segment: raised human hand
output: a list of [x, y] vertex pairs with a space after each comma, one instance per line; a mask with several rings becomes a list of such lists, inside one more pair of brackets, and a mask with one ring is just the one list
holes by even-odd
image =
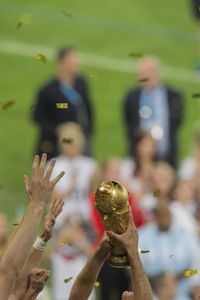
[[50, 275], [50, 272], [48, 270], [36, 268], [34, 268], [31, 270], [30, 277], [30, 281], [29, 290], [32, 290], [33, 293], [38, 294], [43, 290], [44, 286], [48, 279]]
[[60, 214], [62, 212], [64, 203], [62, 199], [57, 199], [55, 198], [53, 202], [51, 207], [49, 209], [45, 218], [44, 226], [43, 229], [42, 233], [40, 237], [42, 238], [44, 242], [48, 242], [48, 240], [50, 240], [52, 236], [53, 229], [56, 221], [56, 219]]
[[121, 300], [134, 300], [134, 293], [132, 292], [125, 291], [124, 293], [123, 291], [122, 298]]
[[39, 157], [37, 154], [34, 158], [34, 160], [32, 166], [32, 177], [31, 181], [27, 175], [24, 176], [25, 189], [31, 202], [40, 206], [45, 206], [48, 202], [50, 199], [50, 197], [54, 187], [64, 174], [64, 172], [62, 172], [51, 181], [50, 180], [56, 161], [55, 159], [51, 161], [47, 170], [45, 174], [45, 171], [47, 155], [44, 152], [42, 155], [41, 161], [39, 161]]
[[133, 220], [132, 213], [130, 206], [129, 207], [129, 224], [127, 230], [122, 234], [117, 234], [111, 231], [108, 231], [106, 232], [111, 241], [115, 240], [121, 243], [122, 245], [127, 251], [133, 248], [135, 250], [139, 249], [138, 248], [138, 234]]

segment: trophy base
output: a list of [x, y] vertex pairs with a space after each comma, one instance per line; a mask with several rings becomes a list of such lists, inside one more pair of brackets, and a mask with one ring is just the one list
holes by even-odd
[[117, 253], [112, 253], [110, 257], [109, 258], [108, 263], [111, 267], [116, 268], [125, 268], [129, 267], [129, 263], [128, 258], [126, 254], [127, 253], [115, 254]]

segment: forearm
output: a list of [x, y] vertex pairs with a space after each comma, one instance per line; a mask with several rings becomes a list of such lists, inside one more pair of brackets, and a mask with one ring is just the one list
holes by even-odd
[[29, 288], [27, 292], [23, 298], [21, 299], [24, 300], [35, 300], [39, 293], [40, 292], [33, 290], [35, 289]]
[[132, 285], [134, 288], [134, 292], [135, 300], [141, 300], [143, 299], [148, 300], [152, 300], [152, 294], [150, 284], [146, 275], [137, 250], [133, 247], [130, 247], [127, 252], [128, 252], [129, 261], [131, 270], [131, 277]]
[[12, 293], [9, 298], [8, 300], [17, 300], [23, 298], [26, 292], [27, 284], [26, 279], [30, 273], [32, 268], [37, 267], [39, 264], [41, 260], [42, 254], [43, 256], [43, 251], [40, 251], [34, 248], [32, 248], [29, 256], [26, 262], [15, 283]]
[[14, 284], [20, 270], [23, 266], [33, 244], [37, 225], [38, 225], [42, 212], [42, 207], [37, 207], [33, 204], [29, 204], [26, 212], [21, 224], [18, 229], [16, 233], [10, 241], [4, 253], [0, 262], [0, 293], [2, 297], [1, 299], [7, 299], [12, 289], [13, 284]]
[[69, 300], [76, 300], [78, 299], [83, 300], [87, 300], [89, 297], [91, 293], [98, 276], [99, 273], [102, 267], [107, 255], [102, 249], [98, 248], [92, 258], [90, 258], [86, 265], [78, 276], [72, 288], [71, 294], [70, 295]]

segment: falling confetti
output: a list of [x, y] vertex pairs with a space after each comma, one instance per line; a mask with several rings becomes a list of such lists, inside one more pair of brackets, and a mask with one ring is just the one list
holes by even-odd
[[145, 82], [149, 81], [149, 78], [141, 78], [137, 80], [142, 83]]
[[16, 100], [15, 99], [12, 99], [8, 100], [2, 104], [2, 108], [3, 110], [7, 110], [11, 107], [16, 103]]
[[59, 244], [58, 243], [57, 247], [61, 247], [60, 248], [65, 246], [67, 243], [68, 242], [63, 242]]
[[153, 196], [157, 198], [159, 198], [161, 195], [161, 193], [159, 189], [155, 189], [153, 192]]
[[72, 15], [72, 14], [66, 11], [62, 11], [62, 13], [65, 17], [70, 18], [74, 17]]
[[69, 144], [73, 143], [73, 139], [71, 138], [63, 138], [62, 141], [62, 143], [66, 144], [64, 143]]
[[140, 248], [139, 247], [138, 252], [142, 254], [146, 253], [150, 253], [150, 250], [143, 250]]
[[21, 223], [14, 223], [11, 225], [16, 226], [17, 226]]
[[173, 254], [168, 257], [171, 258], [175, 256], [174, 254]]
[[93, 72], [88, 75], [92, 78], [96, 78], [99, 77], [103, 75], [101, 72]]
[[188, 277], [198, 274], [198, 270], [196, 269], [189, 269], [191, 270], [187, 270], [183, 272], [183, 275], [186, 277]]
[[143, 57], [143, 54], [140, 52], [130, 52], [129, 55], [131, 57], [139, 58]]
[[36, 59], [44, 63], [45, 65], [47, 63], [47, 59], [43, 54], [39, 53], [36, 55]]
[[68, 107], [68, 103], [56, 103], [56, 107], [60, 109], [67, 109]]
[[94, 287], [96, 287], [100, 286], [100, 282], [96, 281], [94, 285], [96, 286]]
[[66, 283], [70, 282], [73, 278], [74, 277], [70, 277], [65, 279], [64, 278], [64, 283]]
[[32, 15], [30, 13], [27, 13], [23, 14], [20, 16], [17, 24], [17, 28], [19, 29], [23, 27], [24, 26], [30, 25], [32, 21]]
[[200, 98], [200, 92], [198, 93], [193, 93], [192, 96], [194, 98]]

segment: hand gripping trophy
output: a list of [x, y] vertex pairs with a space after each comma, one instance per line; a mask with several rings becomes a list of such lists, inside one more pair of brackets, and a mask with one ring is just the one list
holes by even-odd
[[[127, 230], [129, 219], [129, 210], [128, 193], [126, 189], [118, 182], [114, 181], [103, 181], [97, 188], [95, 194], [95, 205], [97, 209], [103, 224], [106, 231], [112, 230], [114, 232], [118, 234], [122, 234]], [[122, 246], [116, 241], [115, 241], [112, 246], [111, 254], [109, 258], [109, 265], [115, 268], [123, 268], [129, 266], [128, 259], [126, 252]]]

